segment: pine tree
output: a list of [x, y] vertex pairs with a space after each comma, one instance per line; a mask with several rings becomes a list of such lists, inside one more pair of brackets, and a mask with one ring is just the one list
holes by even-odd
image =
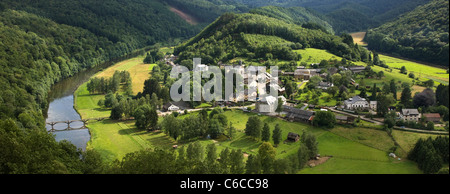
[[268, 124], [269, 123], [264, 123], [264, 126], [262, 131], [261, 140], [267, 142], [270, 140], [270, 128]]
[[282, 132], [280, 128], [279, 124], [276, 124], [275, 128], [273, 132], [272, 138], [275, 145], [276, 147], [282, 140], [282, 136], [281, 138], [282, 133], [281, 135]]

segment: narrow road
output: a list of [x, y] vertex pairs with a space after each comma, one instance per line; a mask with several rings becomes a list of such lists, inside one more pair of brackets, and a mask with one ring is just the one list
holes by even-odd
[[[443, 135], [449, 135], [449, 132], [443, 131], [432, 131], [424, 130], [409, 128], [403, 128], [395, 126], [394, 129], [397, 130], [407, 131], [411, 132], [422, 133], [430, 134]], [[333, 108], [326, 108], [329, 110], [333, 112], [349, 116], [352, 116], [357, 118], [361, 115], [357, 115], [350, 113], [346, 112], [337, 110]], [[360, 117], [361, 119], [362, 120], [373, 123], [379, 125], [384, 125], [384, 123], [370, 119], [364, 117]]]

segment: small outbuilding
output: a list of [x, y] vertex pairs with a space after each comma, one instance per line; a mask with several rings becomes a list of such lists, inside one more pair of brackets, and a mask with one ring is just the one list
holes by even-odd
[[423, 116], [425, 119], [425, 121], [430, 122], [439, 123], [441, 120], [441, 115], [438, 113], [425, 113], [427, 114], [423, 114]]
[[288, 135], [287, 140], [289, 141], [298, 142], [300, 139], [300, 135], [295, 133], [290, 132]]

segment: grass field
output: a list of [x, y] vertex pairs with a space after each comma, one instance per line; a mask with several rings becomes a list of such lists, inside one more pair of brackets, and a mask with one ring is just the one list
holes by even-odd
[[123, 61], [116, 64], [95, 75], [97, 77], [112, 77], [115, 71], [129, 71], [132, 78], [133, 86], [133, 93], [136, 94], [143, 91], [143, 86], [146, 79], [150, 79], [149, 78], [151, 70], [157, 64], [144, 64], [143, 61], [145, 57], [144, 56], [141, 56], [134, 58]]
[[[96, 77], [112, 77], [115, 71], [129, 71], [132, 78], [133, 89], [133, 93], [136, 94], [143, 91], [144, 84], [145, 80], [149, 78], [151, 70], [156, 64], [143, 64], [144, 56], [140, 56], [135, 58], [129, 59], [118, 63], [94, 75]], [[75, 92], [75, 105], [77, 110], [83, 119], [105, 117], [109, 117], [110, 113], [110, 110], [99, 106], [97, 104], [99, 100], [104, 99], [105, 95], [90, 95], [87, 89], [87, 83], [83, 83]]]
[[411, 72], [415, 74], [416, 77], [431, 79], [439, 83], [447, 84], [448, 86], [449, 80], [449, 74], [447, 74], [445, 69], [443, 69], [426, 65], [414, 62], [401, 59], [388, 56], [380, 54], [380, 60], [385, 61], [388, 66], [392, 68], [399, 69], [403, 66], [405, 66], [409, 74]]
[[338, 61], [342, 60], [342, 58], [328, 52], [324, 50], [312, 48], [306, 48], [308, 49], [294, 50], [294, 52], [301, 54], [302, 58], [303, 59], [298, 62], [304, 62], [308, 63], [308, 65], [312, 63], [319, 63], [323, 60], [332, 60], [337, 59]]
[[367, 43], [362, 40], [365, 38], [366, 34], [366, 32], [356, 32], [354, 33], [350, 33], [350, 34], [353, 38], [355, 44], [357, 44], [361, 46], [367, 46]]

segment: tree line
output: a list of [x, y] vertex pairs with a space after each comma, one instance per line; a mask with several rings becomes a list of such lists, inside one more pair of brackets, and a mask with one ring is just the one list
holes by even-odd
[[[414, 147], [408, 154], [408, 159], [417, 162], [419, 167], [424, 173], [428, 174], [432, 174], [439, 173], [444, 163], [448, 164], [449, 160], [449, 137], [440, 136], [434, 139], [430, 137], [426, 139], [420, 138], [416, 143]], [[448, 167], [447, 172], [443, 171], [444, 174], [448, 174]]]
[[[268, 142], [264, 142], [259, 146], [257, 154], [245, 154], [242, 150], [226, 148], [217, 154], [217, 148], [215, 143], [204, 146], [198, 141], [178, 148], [177, 151], [160, 149], [146, 150], [128, 154], [121, 160], [116, 160], [107, 171], [109, 173], [116, 173], [121, 174], [125, 173], [138, 174], [293, 174], [304, 168], [308, 161], [312, 158], [316, 157], [318, 150], [316, 149], [317, 143], [314, 136], [309, 133], [304, 133], [301, 140], [306, 142], [302, 143], [297, 153], [286, 158], [282, 159], [276, 159], [276, 149]], [[246, 156], [248, 156], [246, 163], [244, 160]], [[135, 168], [135, 166], [140, 166], [140, 168]]]
[[127, 71], [115, 71], [115, 72], [112, 77], [113, 78], [96, 77], [92, 78], [87, 84], [87, 90], [88, 90], [90, 94], [106, 94], [110, 92], [115, 93], [119, 91], [121, 83], [122, 84], [124, 84], [124, 90], [127, 95], [132, 95], [132, 79], [129, 72]]

